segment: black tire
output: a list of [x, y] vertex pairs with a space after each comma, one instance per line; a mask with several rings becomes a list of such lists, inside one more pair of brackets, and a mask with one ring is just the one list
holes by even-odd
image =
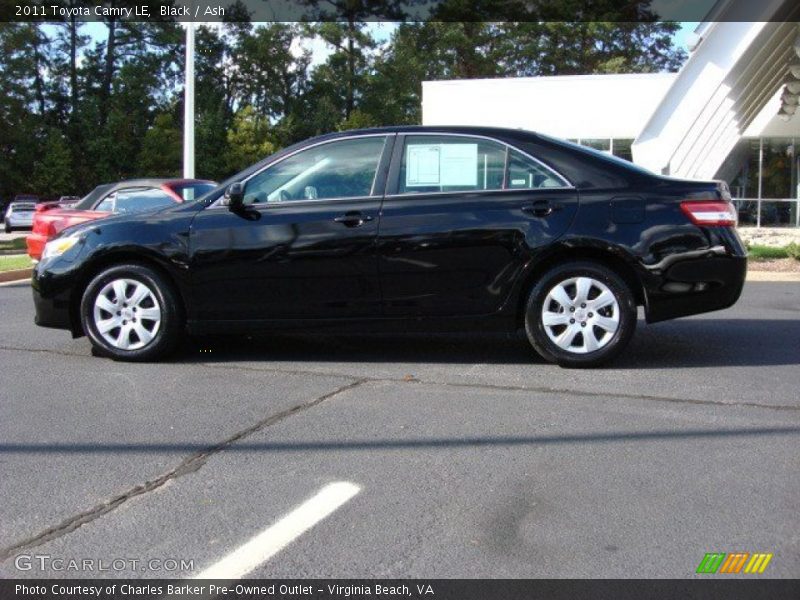
[[[525, 331], [529, 341], [537, 352], [546, 360], [571, 368], [592, 367], [607, 363], [624, 350], [634, 333], [637, 320], [637, 308], [634, 296], [625, 281], [611, 269], [599, 263], [583, 261], [567, 263], [551, 269], [540, 278], [529, 293], [525, 310]], [[598, 299], [600, 288], [604, 285], [613, 295], [616, 303], [599, 309], [606, 312], [595, 317], [590, 304], [588, 308], [582, 308], [579, 302], [567, 309], [578, 311], [567, 313], [559, 303], [548, 296], [555, 286], [576, 278], [590, 278], [600, 285], [593, 284], [589, 291]], [[563, 325], [553, 325], [546, 327], [543, 321], [543, 311], [545, 300], [549, 304], [548, 311], [559, 311], [558, 315], [566, 318], [579, 317]], [[569, 326], [575, 329], [573, 340], [580, 340], [580, 346], [567, 341], [562, 343], [570, 344], [569, 348], [562, 347], [550, 338], [552, 334], [558, 341]], [[612, 333], [594, 324], [592, 319], [606, 316], [617, 319], [617, 329]], [[601, 336], [598, 349], [591, 350], [584, 332], [588, 332], [597, 344], [597, 335]], [[577, 298], [577, 288], [568, 284], [564, 289], [571, 300]], [[582, 330], [578, 328], [578, 323], [585, 323]]]
[[13, 228], [8, 225], [8, 223], [7, 222], [4, 226], [5, 233], [11, 233], [13, 230]]
[[[124, 264], [107, 268], [94, 277], [83, 293], [80, 309], [82, 327], [93, 346], [93, 354], [124, 361], [152, 361], [166, 356], [176, 348], [182, 339], [183, 325], [183, 314], [176, 293], [172, 286], [160, 273], [146, 266], [138, 264]], [[101, 292], [114, 282], [122, 279], [146, 286], [151, 293], [148, 300], [150, 309], [154, 306], [160, 310], [160, 321], [156, 329], [155, 322], [147, 319], [140, 319], [140, 325], [153, 330], [153, 337], [142, 346], [131, 349], [124, 349], [113, 344], [98, 330], [95, 318], [95, 304]], [[133, 346], [143, 341], [134, 333], [126, 336], [127, 341], [133, 340]], [[127, 288], [135, 290], [136, 284]], [[120, 327], [119, 337], [123, 337]], [[109, 314], [104, 311], [101, 316]]]

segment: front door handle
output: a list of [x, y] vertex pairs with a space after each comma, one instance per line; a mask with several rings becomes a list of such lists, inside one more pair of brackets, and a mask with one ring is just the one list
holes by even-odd
[[539, 200], [527, 205], [523, 206], [521, 210], [526, 213], [531, 214], [537, 217], [547, 217], [555, 211], [563, 209], [563, 205], [545, 200]]
[[365, 223], [373, 220], [373, 217], [368, 215], [364, 215], [359, 211], [350, 211], [342, 215], [334, 218], [334, 222], [340, 223], [348, 227], [357, 227], [361, 226]]

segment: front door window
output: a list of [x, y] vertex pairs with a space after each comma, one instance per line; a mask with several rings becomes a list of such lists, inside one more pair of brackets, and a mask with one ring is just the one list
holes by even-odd
[[386, 140], [386, 136], [371, 136], [360, 138], [336, 141], [319, 145], [300, 152], [275, 164], [248, 180], [245, 189], [245, 204], [264, 205], [296, 201], [368, 197], [372, 195], [377, 170]]

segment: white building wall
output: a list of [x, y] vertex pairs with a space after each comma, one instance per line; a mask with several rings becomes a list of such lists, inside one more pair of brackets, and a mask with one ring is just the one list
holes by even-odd
[[652, 74], [592, 75], [497, 79], [434, 81], [423, 82], [422, 117], [423, 125], [479, 125], [527, 129], [562, 138], [637, 138], [675, 80], [677, 74], [667, 73]]

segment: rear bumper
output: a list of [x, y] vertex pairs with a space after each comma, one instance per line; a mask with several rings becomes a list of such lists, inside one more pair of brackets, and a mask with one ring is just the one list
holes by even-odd
[[651, 290], [647, 295], [646, 318], [649, 323], [723, 309], [732, 306], [739, 298], [746, 278], [747, 262], [746, 257], [732, 256], [717, 256], [707, 258], [683, 261], [675, 264], [665, 271], [661, 278], [662, 284], [655, 290]]
[[5, 221], [9, 227], [32, 228], [33, 224], [33, 217], [28, 218], [26, 217], [19, 217], [12, 215], [7, 217]]
[[701, 229], [706, 245], [696, 249], [686, 250], [665, 256], [660, 262], [648, 266], [645, 278], [646, 316], [648, 322], [655, 322], [729, 308], [739, 299], [745, 282], [747, 269], [747, 251], [735, 229], [731, 227], [710, 227]]

